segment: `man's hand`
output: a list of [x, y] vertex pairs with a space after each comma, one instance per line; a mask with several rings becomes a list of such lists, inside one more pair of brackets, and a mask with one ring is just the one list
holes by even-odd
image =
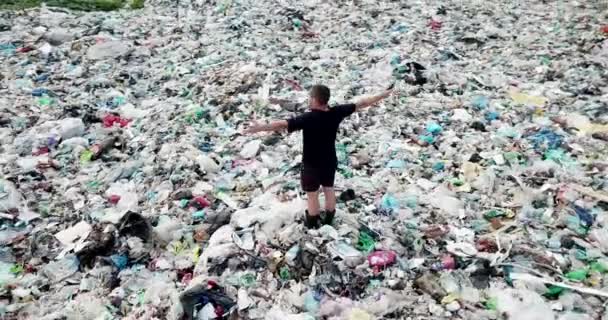
[[243, 134], [253, 134], [262, 131], [264, 125], [256, 121], [252, 122], [251, 122], [247, 128], [242, 131]]
[[277, 104], [280, 105], [289, 102], [288, 100], [284, 99], [280, 99], [272, 97], [271, 96], [268, 100], [269, 103], [273, 104]]
[[394, 89], [392, 88], [385, 90], [381, 95], [380, 93], [380, 97], [383, 99], [384, 99], [388, 97], [394, 93]]
[[256, 121], [253, 121], [244, 131], [243, 129], [243, 134], [252, 134], [264, 131], [280, 131], [286, 129], [288, 125], [287, 121], [283, 120], [278, 120], [280, 121], [274, 121], [270, 123], [262, 124]]

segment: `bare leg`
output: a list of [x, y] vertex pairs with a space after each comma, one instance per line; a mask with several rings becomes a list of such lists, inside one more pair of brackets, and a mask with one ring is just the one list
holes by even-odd
[[311, 216], [319, 216], [320, 212], [319, 195], [320, 194], [316, 191], [314, 192], [307, 192], [307, 200], [308, 214]]
[[333, 187], [323, 187], [323, 189], [325, 200], [325, 209], [327, 212], [331, 212], [335, 211], [336, 204], [336, 200], [335, 191]]

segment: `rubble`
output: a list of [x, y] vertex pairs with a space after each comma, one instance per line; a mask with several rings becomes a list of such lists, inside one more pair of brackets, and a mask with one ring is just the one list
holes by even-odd
[[[415, 2], [366, 1], [283, 1], [271, 4], [255, 0], [183, 1], [149, 0], [141, 11], [81, 12], [45, 7], [0, 13], [0, 316], [9, 319], [353, 319], [607, 319], [608, 235], [608, 193], [606, 153], [608, 132], [608, 48], [605, 9], [600, 3], [560, 1]], [[337, 211], [333, 225], [309, 231], [301, 223], [306, 202], [298, 184], [302, 140], [298, 134], [240, 135], [247, 122], [289, 118], [306, 110], [307, 89], [319, 82], [332, 88], [332, 103], [348, 102], [395, 84], [396, 93], [376, 109], [347, 118], [338, 136]]]

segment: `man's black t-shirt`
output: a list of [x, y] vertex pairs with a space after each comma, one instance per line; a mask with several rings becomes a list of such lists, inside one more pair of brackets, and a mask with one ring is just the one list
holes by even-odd
[[356, 104], [346, 104], [332, 107], [327, 111], [313, 110], [288, 120], [288, 132], [293, 132], [299, 130], [303, 130], [303, 164], [307, 166], [318, 168], [335, 168], [337, 165], [337, 160], [335, 146], [335, 140], [339, 126], [342, 120], [352, 114], [356, 109]]

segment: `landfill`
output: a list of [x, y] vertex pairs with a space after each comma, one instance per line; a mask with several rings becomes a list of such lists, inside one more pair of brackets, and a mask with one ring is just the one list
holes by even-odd
[[[348, 319], [429, 319], [608, 320], [608, 160], [608, 9], [604, 1], [370, 1], [149, 0], [141, 10], [125, 9], [109, 12], [82, 12], [53, 7], [0, 11], [0, 319]], [[299, 186], [300, 134], [241, 135], [251, 120], [286, 119], [306, 111], [309, 87], [323, 83], [332, 89], [332, 104], [343, 103], [379, 92], [395, 82], [395, 93], [374, 109], [355, 114], [343, 123], [336, 142], [339, 164], [336, 184], [339, 200], [335, 222], [313, 231], [301, 225], [306, 199]]]

